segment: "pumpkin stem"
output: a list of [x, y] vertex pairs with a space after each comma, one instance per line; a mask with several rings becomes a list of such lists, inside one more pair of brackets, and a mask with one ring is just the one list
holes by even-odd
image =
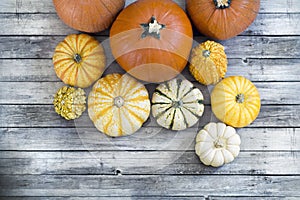
[[202, 53], [204, 57], [207, 57], [205, 58], [209, 57], [211, 52], [208, 50], [204, 50]]
[[219, 138], [215, 141], [214, 142], [214, 146], [217, 148], [223, 148], [225, 145], [223, 140]]
[[179, 108], [183, 106], [183, 102], [181, 100], [179, 101], [173, 101], [172, 106], [172, 107]]
[[80, 63], [82, 59], [80, 55], [76, 53], [74, 56], [74, 58], [73, 58], [76, 63]]
[[146, 23], [140, 24], [144, 30], [144, 31], [141, 36], [141, 38], [144, 38], [148, 36], [151, 36], [155, 38], [160, 39], [160, 30], [166, 27], [165, 26], [164, 24], [159, 24], [154, 16], [152, 16], [149, 23]]
[[231, 1], [232, 0], [213, 0], [215, 4], [217, 9], [224, 9], [230, 7]]
[[236, 102], [239, 103], [243, 103], [245, 99], [245, 98], [244, 94], [240, 93], [242, 94], [238, 94], [236, 97]]
[[123, 98], [120, 96], [116, 97], [114, 99], [114, 105], [119, 108], [123, 106], [125, 102]]

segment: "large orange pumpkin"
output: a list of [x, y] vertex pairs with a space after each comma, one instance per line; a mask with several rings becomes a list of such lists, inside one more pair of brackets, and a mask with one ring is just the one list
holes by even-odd
[[199, 31], [205, 35], [215, 39], [224, 40], [231, 38], [243, 32], [255, 19], [259, 11], [260, 4], [260, 0], [186, 0], [187, 10], [190, 17], [193, 23]]
[[125, 4], [125, 0], [53, 0], [54, 5], [58, 15], [63, 22], [74, 29], [86, 32], [99, 32], [108, 28], [112, 23], [119, 11], [123, 8]]
[[186, 14], [177, 4], [170, 0], [139, 0], [126, 7], [119, 15], [113, 24], [110, 33], [110, 43], [113, 54], [119, 64], [130, 74], [141, 80], [149, 82], [160, 82], [172, 79], [181, 72], [186, 65], [192, 45], [192, 40], [193, 34], [191, 24]]

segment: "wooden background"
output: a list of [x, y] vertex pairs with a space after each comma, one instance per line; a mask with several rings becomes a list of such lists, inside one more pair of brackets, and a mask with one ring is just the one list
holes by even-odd
[[[80, 120], [66, 121], [55, 113], [52, 105], [53, 95], [63, 85], [54, 72], [51, 58], [55, 47], [66, 35], [78, 32], [69, 28], [58, 19], [51, 0], [0, 0], [0, 7], [0, 116], [0, 199], [51, 199], [74, 199], [93, 200], [102, 198], [115, 199], [239, 199], [300, 199], [300, 85], [300, 0], [261, 0], [261, 9], [256, 21], [242, 34], [230, 40], [220, 42], [225, 46], [229, 60], [228, 75], [242, 75], [253, 81], [261, 94], [262, 104], [261, 112], [256, 121], [248, 127], [237, 130], [242, 140], [240, 155], [234, 162], [217, 169], [202, 165], [194, 152], [194, 139], [198, 130], [210, 120], [215, 120], [210, 111], [209, 93], [210, 89], [195, 83], [204, 93], [206, 108], [205, 115], [197, 126], [182, 132], [172, 132], [159, 128], [153, 119], [149, 119], [142, 129], [133, 136], [115, 139], [109, 138], [96, 131], [85, 113]], [[108, 30], [93, 36], [107, 44]], [[112, 63], [105, 73], [117, 71], [122, 72], [116, 63]], [[208, 39], [196, 32], [195, 43]], [[191, 81], [195, 81], [186, 70], [182, 74]], [[185, 9], [184, 0], [176, 0], [180, 5]], [[147, 85], [150, 92], [156, 85]]]

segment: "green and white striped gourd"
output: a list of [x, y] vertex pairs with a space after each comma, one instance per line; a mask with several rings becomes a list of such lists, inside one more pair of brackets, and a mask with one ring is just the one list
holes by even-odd
[[155, 119], [159, 125], [165, 128], [173, 130], [183, 130], [192, 126], [196, 124], [203, 113], [204, 109], [203, 100], [203, 96], [200, 90], [194, 87], [192, 83], [187, 80], [173, 79], [169, 81], [161, 84], [156, 88], [152, 98], [152, 114]]

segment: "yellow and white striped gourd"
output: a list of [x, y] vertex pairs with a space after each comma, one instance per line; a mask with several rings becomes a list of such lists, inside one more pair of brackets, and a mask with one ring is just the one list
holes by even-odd
[[116, 74], [110, 74], [99, 80], [94, 84], [93, 88], [88, 97], [88, 110], [89, 116], [98, 130], [110, 136], [115, 137], [129, 135], [137, 131], [148, 118], [150, 114], [150, 102], [148, 92], [144, 85], [128, 75], [123, 75], [114, 73]]
[[204, 111], [203, 99], [203, 95], [199, 89], [194, 87], [192, 83], [187, 80], [173, 79], [173, 80], [160, 84], [156, 89], [153, 95], [152, 100], [152, 114], [156, 119], [157, 123], [161, 126], [168, 129], [175, 130], [183, 130], [196, 124], [202, 115]]
[[215, 123], [211, 122], [204, 127], [198, 134], [196, 138], [196, 142], [195, 149], [196, 153], [199, 157], [202, 163], [216, 167], [222, 166], [222, 165], [233, 161], [235, 157], [237, 157], [240, 151], [240, 145], [241, 141], [239, 136], [234, 128], [223, 123]]

